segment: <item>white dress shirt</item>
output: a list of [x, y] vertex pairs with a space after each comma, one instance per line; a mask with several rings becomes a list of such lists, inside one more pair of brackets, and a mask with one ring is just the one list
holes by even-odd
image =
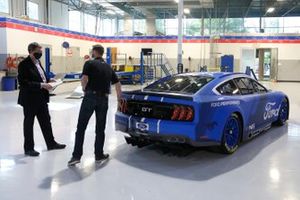
[[35, 64], [36, 66], [42, 79], [45, 84], [47, 81], [45, 74], [41, 66], [40, 65], [39, 61], [37, 60], [36, 59]]

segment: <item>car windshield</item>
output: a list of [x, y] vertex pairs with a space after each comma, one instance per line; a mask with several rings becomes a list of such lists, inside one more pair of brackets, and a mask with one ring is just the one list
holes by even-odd
[[185, 94], [194, 94], [198, 91], [205, 85], [213, 79], [212, 77], [200, 76], [173, 76], [168, 79], [163, 81], [157, 81], [143, 89], [145, 90], [143, 91], [160, 92], [174, 93]]

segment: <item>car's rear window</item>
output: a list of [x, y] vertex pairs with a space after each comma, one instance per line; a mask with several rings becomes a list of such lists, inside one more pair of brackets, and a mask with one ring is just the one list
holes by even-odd
[[176, 75], [178, 76], [173, 76], [166, 80], [162, 81], [158, 81], [144, 88], [144, 91], [159, 92], [175, 93], [184, 94], [194, 94], [198, 91], [205, 85], [213, 79], [212, 77], [198, 76], [180, 76]]

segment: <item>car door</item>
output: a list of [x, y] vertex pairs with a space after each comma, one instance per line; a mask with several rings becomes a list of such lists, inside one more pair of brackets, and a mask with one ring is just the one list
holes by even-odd
[[278, 116], [281, 102], [279, 102], [274, 93], [270, 92], [263, 86], [256, 81], [255, 80], [251, 80], [253, 86], [257, 94], [259, 94], [259, 101], [262, 103], [261, 108], [263, 111], [263, 116], [262, 120], [265, 125], [269, 124], [276, 120]]
[[244, 131], [249, 132], [254, 132], [264, 127], [266, 123], [264, 120], [264, 116], [265, 108], [266, 104], [268, 101], [267, 93], [258, 92], [254, 87], [252, 79], [245, 77], [243, 77], [239, 78], [233, 79], [238, 88], [241, 94], [241, 108], [243, 109], [244, 113], [244, 118], [246, 130]]

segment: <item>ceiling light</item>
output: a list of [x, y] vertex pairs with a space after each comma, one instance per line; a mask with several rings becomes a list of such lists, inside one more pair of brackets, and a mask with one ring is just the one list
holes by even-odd
[[267, 13], [271, 13], [274, 12], [275, 8], [273, 7], [271, 7], [267, 9]]
[[186, 8], [184, 10], [185, 15], [186, 14], [190, 14], [190, 9]]
[[177, 3], [180, 1], [178, 0], [173, 0]]
[[87, 4], [92, 4], [92, 1], [90, 0], [80, 0], [83, 2]]

